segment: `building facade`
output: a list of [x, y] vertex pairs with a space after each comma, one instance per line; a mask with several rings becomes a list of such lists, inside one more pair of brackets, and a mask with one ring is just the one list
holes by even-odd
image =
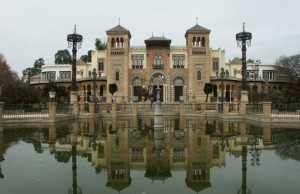
[[[226, 64], [225, 61], [225, 50], [218, 49], [214, 50], [210, 48], [210, 30], [197, 24], [186, 30], [185, 35], [186, 45], [182, 46], [171, 46], [172, 40], [165, 37], [156, 37], [152, 36], [144, 41], [145, 46], [130, 46], [131, 36], [130, 31], [120, 25], [106, 31], [107, 37], [107, 49], [91, 51], [91, 63], [85, 63], [78, 60], [77, 67], [76, 76], [79, 95], [86, 100], [88, 100], [88, 96], [94, 93], [92, 72], [95, 67], [97, 74], [95, 92], [97, 96], [101, 96], [109, 102], [112, 96], [108, 93], [108, 85], [116, 82], [118, 90], [114, 95], [117, 101], [122, 101], [131, 102], [135, 100], [141, 100], [141, 88], [147, 88], [151, 94], [158, 86], [161, 90], [161, 101], [166, 102], [190, 101], [192, 99], [199, 102], [204, 102], [206, 97], [203, 90], [205, 83], [210, 83], [214, 84], [214, 91], [212, 96], [216, 97], [221, 96], [221, 82], [225, 82], [225, 88], [223, 92], [229, 101], [232, 99], [233, 91], [241, 91], [241, 60], [235, 59]], [[55, 65], [43, 67], [42, 74], [31, 78], [31, 84], [40, 87], [51, 79], [69, 88], [71, 80], [71, 65]], [[262, 74], [264, 70], [260, 69], [260, 77], [256, 74], [256, 90], [262, 90], [263, 84]], [[273, 66], [266, 66], [270, 79], [276, 79], [276, 74]], [[222, 79], [220, 75], [221, 68], [225, 69], [225, 75]], [[251, 67], [247, 67], [249, 79], [253, 75], [250, 70]]]

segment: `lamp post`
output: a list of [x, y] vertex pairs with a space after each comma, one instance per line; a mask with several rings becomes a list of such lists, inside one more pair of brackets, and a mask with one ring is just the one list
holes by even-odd
[[96, 102], [96, 77], [97, 75], [96, 68], [93, 68], [92, 77], [93, 75], [93, 100], [95, 104]]
[[77, 48], [78, 50], [81, 46], [82, 40], [83, 39], [82, 35], [77, 34], [76, 31], [76, 24], [74, 28], [74, 33], [67, 36], [67, 40], [70, 48], [71, 46], [72, 48], [72, 55], [73, 53], [72, 60], [72, 74], [71, 91], [71, 102], [77, 102], [76, 85], [76, 60]]
[[246, 46], [248, 45], [248, 48], [251, 44], [252, 34], [249, 32], [245, 32], [245, 23], [243, 23], [243, 32], [237, 33], [236, 35], [236, 39], [238, 47], [241, 47], [242, 53], [242, 90], [245, 91], [246, 91], [246, 50], [247, 50]]

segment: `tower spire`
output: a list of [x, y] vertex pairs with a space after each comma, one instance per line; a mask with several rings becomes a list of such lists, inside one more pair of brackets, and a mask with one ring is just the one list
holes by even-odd
[[118, 25], [120, 25], [120, 16], [118, 19]]
[[196, 25], [198, 25], [198, 17], [196, 17]]

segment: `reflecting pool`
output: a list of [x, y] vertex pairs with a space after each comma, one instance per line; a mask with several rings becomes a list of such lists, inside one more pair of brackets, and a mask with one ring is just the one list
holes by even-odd
[[0, 135], [0, 194], [11, 194], [26, 193], [61, 194], [65, 193], [72, 194], [116, 193], [131, 194], [163, 194], [167, 193], [190, 194], [198, 193], [205, 194], [228, 194], [232, 193], [279, 194], [285, 193], [294, 194], [299, 193], [300, 187], [300, 126], [283, 126], [267, 123], [262, 124], [248, 123], [240, 121], [191, 118], [163, 118], [163, 127], [155, 128], [153, 118], [130, 118], [81, 120], [63, 123], [44, 125], [35, 124], [29, 125], [17, 125], [3, 126]]

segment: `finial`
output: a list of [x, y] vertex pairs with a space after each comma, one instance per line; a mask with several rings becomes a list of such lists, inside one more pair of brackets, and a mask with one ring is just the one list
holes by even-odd
[[120, 16], [118, 19], [118, 25], [120, 25]]
[[153, 36], [153, 31], [152, 33], [152, 38]]
[[243, 32], [245, 32], [245, 22], [243, 22]]
[[76, 34], [76, 23], [74, 26], [74, 34]]
[[198, 25], [198, 17], [196, 17], [196, 25]]
[[164, 36], [164, 31], [163, 33], [163, 38]]

